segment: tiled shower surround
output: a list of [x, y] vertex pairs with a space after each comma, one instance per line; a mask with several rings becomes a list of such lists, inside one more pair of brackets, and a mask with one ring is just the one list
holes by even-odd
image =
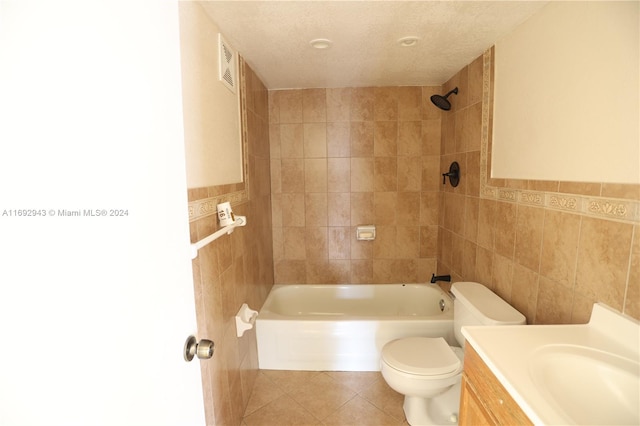
[[[387, 87], [269, 91], [274, 264], [276, 283], [348, 283], [427, 282], [432, 273], [452, 275], [453, 281], [470, 280], [482, 282], [520, 310], [530, 323], [586, 323], [593, 303], [599, 300], [633, 317], [640, 318], [640, 231], [638, 223], [639, 185], [490, 179], [487, 171], [490, 166], [490, 146], [492, 55], [490, 50], [457, 73], [441, 87]], [[435, 93], [445, 93], [457, 86], [460, 94], [451, 96], [452, 109], [446, 113], [435, 108], [428, 98]], [[460, 164], [462, 177], [457, 188], [442, 184], [442, 175], [454, 160]], [[375, 224], [378, 232], [375, 242], [355, 241], [356, 225]], [[571, 208], [589, 202], [589, 209]]]
[[[440, 164], [441, 112], [429, 103], [429, 96], [440, 91], [441, 87], [377, 87], [368, 88], [320, 89], [273, 91], [269, 95], [270, 119], [271, 175], [275, 277], [276, 283], [381, 283], [426, 281], [436, 269], [438, 218], [441, 190]], [[376, 241], [359, 241], [355, 239], [356, 225], [376, 224]]]

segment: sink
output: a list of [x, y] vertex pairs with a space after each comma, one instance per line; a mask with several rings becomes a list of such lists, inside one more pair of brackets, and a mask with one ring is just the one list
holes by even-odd
[[595, 424], [640, 425], [640, 363], [636, 360], [629, 359], [603, 351], [585, 346], [565, 344], [549, 344], [541, 347], [534, 351], [528, 361], [528, 371], [531, 379], [542, 397], [557, 411], [563, 414], [569, 422], [582, 425]]

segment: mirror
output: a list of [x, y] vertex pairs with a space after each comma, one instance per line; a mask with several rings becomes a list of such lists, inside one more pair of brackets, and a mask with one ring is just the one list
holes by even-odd
[[495, 89], [491, 177], [496, 178], [554, 181], [640, 184], [640, 136], [639, 77], [640, 73], [639, 20], [639, 2], [552, 2], [495, 45]]

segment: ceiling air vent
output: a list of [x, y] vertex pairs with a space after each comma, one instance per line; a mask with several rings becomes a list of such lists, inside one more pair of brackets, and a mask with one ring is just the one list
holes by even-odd
[[236, 53], [223, 38], [221, 34], [218, 34], [219, 44], [219, 80], [230, 90], [234, 93], [236, 93], [237, 77], [236, 71], [237, 57]]

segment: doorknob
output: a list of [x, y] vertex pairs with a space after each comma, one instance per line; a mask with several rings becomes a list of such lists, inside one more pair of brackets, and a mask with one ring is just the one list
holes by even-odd
[[196, 355], [200, 359], [209, 359], [213, 356], [214, 350], [214, 342], [206, 339], [202, 339], [198, 343], [194, 335], [190, 335], [187, 339], [185, 343], [184, 350], [184, 358], [186, 362], [190, 362]]

